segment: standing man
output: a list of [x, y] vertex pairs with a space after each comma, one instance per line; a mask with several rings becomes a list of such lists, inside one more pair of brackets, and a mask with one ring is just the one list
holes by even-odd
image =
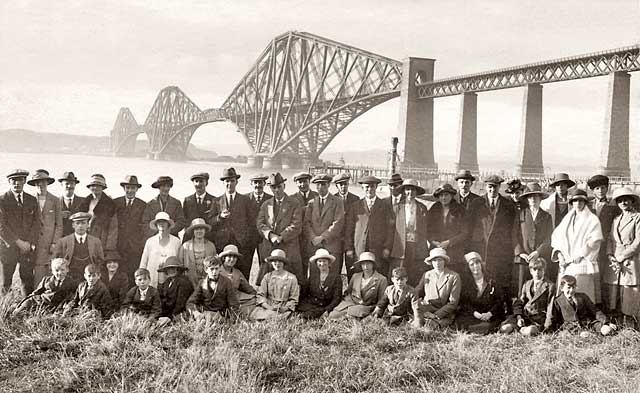
[[386, 203], [376, 196], [376, 190], [381, 180], [373, 176], [367, 176], [359, 181], [363, 188], [365, 196], [357, 202], [353, 204], [346, 221], [347, 228], [345, 242], [347, 273], [350, 280], [358, 265], [353, 265], [349, 262], [354, 260], [354, 256], [368, 251], [376, 254], [376, 271], [384, 275], [388, 274], [388, 262], [393, 244], [395, 227], [394, 219], [390, 204]]
[[117, 251], [118, 229], [116, 210], [113, 200], [103, 191], [107, 188], [105, 177], [101, 174], [93, 174], [87, 187], [92, 193], [86, 197], [80, 208], [81, 212], [87, 212], [93, 214], [90, 223], [89, 234], [100, 239], [103, 250]]
[[[345, 220], [341, 236], [342, 248], [344, 250], [345, 241], [344, 240], [347, 236], [351, 236], [354, 234], [347, 234], [346, 219], [353, 204], [361, 199], [356, 195], [350, 192], [349, 191], [350, 175], [346, 173], [342, 173], [334, 176], [333, 181], [338, 191], [334, 195], [342, 200], [344, 208]], [[342, 258], [337, 258], [334, 264], [336, 267], [338, 273], [341, 274], [344, 261], [347, 258], [343, 250]], [[355, 261], [353, 260], [349, 262], [351, 267]]]
[[70, 216], [80, 211], [80, 208], [85, 198], [75, 195], [75, 189], [79, 181], [76, 177], [73, 172], [69, 171], [64, 173], [62, 177], [58, 179], [63, 188], [63, 196], [59, 199], [61, 200], [62, 208], [63, 231], [62, 236], [66, 236], [74, 232], [70, 218]]
[[[319, 249], [325, 249], [338, 260], [342, 258], [342, 238], [344, 222], [344, 207], [341, 199], [329, 193], [329, 186], [332, 180], [331, 176], [324, 174], [318, 174], [311, 181], [315, 184], [318, 195], [310, 201], [306, 207], [306, 211], [304, 215], [304, 224], [303, 235], [306, 239], [304, 256], [302, 261], [303, 271], [310, 278], [319, 274], [319, 270], [315, 264], [309, 265], [309, 259]], [[337, 274], [341, 273], [336, 269], [343, 264], [334, 262], [330, 268]]]
[[237, 246], [242, 255], [238, 260], [236, 266], [242, 273], [247, 280], [249, 280], [253, 259], [253, 255], [249, 255], [249, 234], [255, 226], [255, 222], [251, 223], [251, 203], [248, 196], [241, 194], [236, 191], [237, 184], [240, 176], [233, 167], [224, 169], [220, 180], [224, 183], [225, 191], [216, 201], [215, 208], [211, 210], [211, 214], [208, 223], [212, 226], [214, 234], [214, 243], [218, 249], [219, 254], [225, 246], [231, 244]]
[[127, 175], [120, 184], [124, 191], [125, 195], [114, 199], [118, 223], [118, 236], [117, 247], [121, 260], [120, 268], [128, 276], [131, 283], [135, 282], [134, 272], [139, 265], [146, 239], [145, 234], [147, 230], [143, 222], [143, 217], [146, 206], [144, 201], [136, 197], [136, 193], [142, 186], [135, 175]]
[[[195, 189], [195, 193], [185, 198], [183, 202], [183, 212], [186, 223], [191, 223], [196, 218], [206, 218], [215, 203], [215, 197], [207, 192], [206, 189], [210, 178], [209, 173], [203, 172], [192, 175], [190, 179]], [[191, 239], [193, 236], [192, 232], [185, 231], [183, 238], [183, 243]], [[210, 231], [204, 236], [212, 242], [214, 241], [214, 233]]]
[[23, 296], [30, 294], [34, 288], [33, 265], [33, 252], [38, 239], [40, 222], [38, 202], [34, 196], [24, 193], [23, 189], [29, 172], [22, 169], [16, 169], [7, 176], [10, 188], [7, 192], [0, 197], [0, 274], [2, 281], [2, 291], [6, 294], [11, 288], [13, 275], [17, 264], [19, 264], [19, 274], [21, 279]]
[[472, 203], [475, 199], [480, 198], [480, 196], [470, 191], [476, 178], [469, 170], [460, 170], [455, 177], [457, 184], [458, 188], [458, 192], [454, 198], [460, 205], [464, 207], [467, 213]]
[[[305, 285], [306, 281], [303, 272], [299, 244], [299, 237], [302, 231], [302, 208], [296, 198], [285, 194], [285, 180], [279, 172], [269, 175], [267, 182], [274, 196], [262, 204], [257, 220], [257, 228], [263, 239], [260, 245], [261, 255], [270, 255], [272, 250], [277, 249], [283, 250], [287, 256], [289, 263], [285, 266], [289, 272], [295, 275], [300, 285]], [[272, 270], [270, 263], [265, 260], [261, 260], [259, 273], [257, 279], [257, 285], [260, 285], [264, 275]]]
[[159, 176], [155, 182], [150, 186], [158, 190], [158, 196], [147, 202], [143, 216], [144, 227], [147, 232], [147, 239], [157, 233], [157, 229], [152, 229], [148, 224], [155, 219], [156, 214], [160, 212], [166, 212], [175, 224], [170, 230], [171, 234], [177, 237], [179, 233], [186, 225], [182, 205], [179, 200], [169, 195], [170, 191], [173, 186], [173, 179], [168, 176]]
[[61, 238], [63, 233], [62, 210], [59, 198], [49, 193], [47, 189], [49, 185], [56, 181], [49, 176], [49, 172], [43, 169], [38, 169], [27, 183], [31, 186], [36, 187], [36, 197], [39, 207], [40, 229], [35, 251], [34, 268], [34, 283], [39, 283], [42, 278], [51, 274], [50, 266], [50, 262], [55, 251], [55, 247], [57, 240]]
[[394, 173], [388, 181], [390, 196], [382, 200], [390, 204], [393, 213], [395, 218], [398, 213], [400, 206], [404, 199], [404, 194], [402, 190], [403, 179], [399, 173]]
[[251, 208], [250, 226], [248, 235], [249, 239], [247, 248], [252, 259], [255, 252], [257, 251], [258, 255], [258, 267], [262, 261], [270, 255], [268, 254], [262, 255], [259, 245], [261, 241], [262, 237], [261, 233], [257, 230], [257, 218], [261, 207], [264, 202], [272, 198], [273, 196], [265, 192], [264, 188], [266, 184], [267, 176], [262, 174], [258, 174], [250, 178], [251, 185], [253, 189], [253, 192], [249, 193], [248, 196], [251, 202]]
[[310, 200], [317, 196], [317, 192], [310, 190], [310, 179], [313, 177], [307, 172], [301, 172], [296, 174], [295, 174], [293, 179], [296, 184], [298, 191], [292, 195], [299, 203], [300, 207], [306, 207], [306, 206]]

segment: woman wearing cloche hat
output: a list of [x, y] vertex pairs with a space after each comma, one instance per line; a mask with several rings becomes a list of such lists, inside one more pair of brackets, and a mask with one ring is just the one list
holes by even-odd
[[444, 184], [436, 189], [433, 194], [437, 201], [431, 207], [428, 212], [427, 223], [429, 242], [437, 247], [446, 249], [447, 254], [452, 262], [447, 266], [451, 269], [461, 274], [466, 271], [463, 261], [464, 248], [467, 237], [467, 227], [465, 223], [465, 208], [455, 198], [457, 191], [449, 184]]
[[335, 269], [330, 268], [335, 264], [336, 258], [327, 250], [320, 247], [310, 259], [311, 264], [315, 263], [318, 268], [319, 274], [312, 275], [303, 291], [303, 295], [296, 311], [305, 319], [315, 319], [328, 314], [340, 303], [342, 296], [342, 279]]
[[242, 255], [239, 251], [237, 246], [230, 244], [225, 246], [223, 250], [218, 256], [223, 262], [220, 274], [226, 277], [231, 281], [233, 289], [236, 291], [240, 306], [240, 312], [247, 316], [252, 312], [256, 305], [256, 290], [252, 287], [239, 269], [235, 268], [235, 266], [238, 260]]
[[255, 320], [278, 319], [287, 319], [295, 309], [299, 301], [300, 288], [295, 275], [285, 270], [285, 265], [289, 264], [285, 251], [278, 249], [273, 249], [266, 261], [272, 265], [273, 270], [264, 276], [257, 292], [257, 306], [250, 315], [251, 319]]
[[149, 223], [149, 227], [157, 229], [157, 234], [147, 239], [144, 248], [139, 267], [148, 269], [150, 271], [151, 285], [157, 288], [158, 284], [164, 282], [166, 275], [162, 272], [158, 272], [158, 268], [168, 257], [175, 256], [177, 257], [181, 255], [181, 242], [178, 237], [171, 235], [170, 230], [176, 225], [167, 212], [158, 212], [153, 220]]
[[187, 274], [194, 286], [197, 286], [200, 280], [206, 276], [203, 262], [206, 257], [217, 255], [215, 244], [205, 237], [207, 233], [211, 230], [211, 226], [205, 222], [204, 218], [194, 218], [189, 226], [185, 231], [185, 236], [191, 238], [182, 245], [181, 258], [185, 266], [189, 269]]

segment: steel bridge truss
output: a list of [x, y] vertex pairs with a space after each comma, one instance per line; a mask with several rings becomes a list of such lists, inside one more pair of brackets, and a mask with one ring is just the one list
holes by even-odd
[[129, 108], [124, 107], [119, 110], [114, 126], [111, 132], [111, 136], [110, 140], [111, 146], [111, 151], [120, 155], [127, 155], [133, 153], [135, 149], [135, 143], [137, 136], [145, 130], [140, 126], [139, 126]]

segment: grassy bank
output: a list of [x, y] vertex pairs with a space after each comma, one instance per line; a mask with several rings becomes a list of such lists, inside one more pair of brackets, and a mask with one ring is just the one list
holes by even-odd
[[140, 318], [132, 317], [103, 322], [95, 319], [65, 319], [55, 316], [33, 317], [17, 320], [6, 319], [8, 311], [15, 298], [5, 297], [0, 305], [0, 391], [109, 392], [258, 392], [265, 391], [316, 392], [399, 392], [403, 391], [474, 392], [636, 392], [640, 390], [640, 333], [626, 330], [611, 338], [549, 335], [527, 340], [518, 336], [494, 335], [483, 337], [454, 332], [430, 334], [405, 327], [389, 328], [375, 321], [307, 322], [295, 318], [285, 322], [220, 324], [188, 322], [178, 323], [166, 328], [157, 328]]

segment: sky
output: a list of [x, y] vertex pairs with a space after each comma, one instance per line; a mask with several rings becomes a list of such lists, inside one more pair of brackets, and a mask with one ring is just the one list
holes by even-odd
[[[219, 107], [273, 37], [290, 30], [306, 31], [399, 60], [410, 56], [436, 58], [435, 79], [632, 45], [640, 42], [640, 0], [581, 1], [392, 1], [248, 1], [55, 1], [0, 1], [0, 129], [23, 128], [39, 131], [108, 136], [120, 107], [129, 107], [139, 123], [143, 123], [160, 89], [176, 84], [201, 108]], [[545, 164], [556, 168], [564, 163], [598, 166], [608, 87], [607, 77], [543, 85], [543, 143]], [[511, 89], [478, 94], [478, 153], [480, 165], [495, 159], [516, 160], [522, 113], [523, 89]], [[336, 137], [326, 151], [386, 149], [391, 136], [397, 136], [399, 100], [391, 100], [367, 112]], [[446, 169], [455, 159], [460, 108], [459, 96], [435, 100], [435, 159]], [[192, 141], [200, 146], [243, 145], [243, 139], [231, 124], [210, 124], [199, 128]], [[631, 79], [632, 170], [640, 166], [640, 85], [638, 72]]]

